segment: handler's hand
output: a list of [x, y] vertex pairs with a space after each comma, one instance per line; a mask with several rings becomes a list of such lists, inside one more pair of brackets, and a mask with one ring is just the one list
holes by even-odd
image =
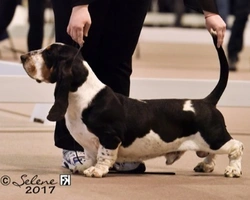
[[88, 32], [91, 25], [91, 18], [88, 9], [88, 5], [81, 5], [79, 6], [73, 7], [71, 15], [67, 29], [67, 33], [71, 36], [71, 38], [81, 46], [82, 46], [84, 42], [83, 37], [86, 36], [86, 37], [88, 36]]
[[211, 31], [211, 29], [215, 31], [217, 34], [217, 39], [218, 37], [217, 44], [218, 49], [221, 45], [222, 46], [226, 29], [226, 24], [223, 20], [218, 14], [212, 13], [205, 11], [204, 12], [206, 23], [206, 27], [209, 32]]

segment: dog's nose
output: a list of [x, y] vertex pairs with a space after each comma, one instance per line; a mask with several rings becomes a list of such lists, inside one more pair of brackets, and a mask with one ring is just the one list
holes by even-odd
[[25, 55], [21, 55], [20, 58], [23, 64], [27, 59], [28, 57], [26, 53]]

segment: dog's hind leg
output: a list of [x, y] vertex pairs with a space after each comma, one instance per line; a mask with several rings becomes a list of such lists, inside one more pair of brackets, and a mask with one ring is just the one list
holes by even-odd
[[224, 173], [225, 177], [231, 177], [229, 178], [236, 177], [240, 177], [242, 173], [241, 168], [241, 162], [244, 148], [242, 143], [241, 142], [234, 139], [232, 139], [223, 146], [222, 147], [221, 149], [228, 152], [229, 161], [229, 165], [226, 168]]
[[[241, 163], [243, 152], [243, 145], [241, 142], [234, 139], [231, 139], [219, 149], [215, 151], [214, 152], [214, 153], [219, 154], [228, 154], [229, 160], [229, 164], [226, 168], [224, 174], [227, 177], [240, 177], [242, 173], [241, 168]], [[194, 169], [195, 172], [211, 172], [214, 170], [215, 162], [215, 154], [211, 153], [204, 159], [204, 161], [198, 164]]]
[[175, 152], [171, 152], [166, 154], [165, 156], [166, 160], [166, 164], [169, 165], [173, 164], [173, 163], [179, 159], [185, 152], [186, 151], [179, 151]]
[[107, 149], [100, 144], [98, 151], [97, 160], [97, 162], [95, 166], [92, 166], [84, 171], [84, 175], [88, 177], [95, 177], [100, 178], [104, 176], [108, 173], [110, 168], [112, 167], [115, 162], [117, 158], [118, 150], [120, 145], [120, 143], [116, 149]]
[[215, 158], [216, 158], [215, 154], [210, 153], [202, 162], [198, 163], [198, 164], [194, 169], [195, 172], [204, 172], [208, 173], [213, 171], [214, 170], [215, 162]]

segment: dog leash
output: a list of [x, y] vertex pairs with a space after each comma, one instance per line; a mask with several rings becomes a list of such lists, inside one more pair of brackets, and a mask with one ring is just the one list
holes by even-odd
[[74, 61], [76, 57], [77, 57], [81, 50], [83, 46], [84, 45], [80, 45], [80, 47], [79, 47], [77, 52], [74, 57], [73, 59]]

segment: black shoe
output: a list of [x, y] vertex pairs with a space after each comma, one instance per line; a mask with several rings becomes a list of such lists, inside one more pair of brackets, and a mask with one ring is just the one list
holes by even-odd
[[141, 174], [145, 172], [146, 171], [146, 167], [144, 163], [142, 162], [129, 162], [125, 163], [115, 163], [113, 167], [113, 168], [110, 169], [110, 172], [124, 173], [131, 174]]
[[229, 71], [237, 71], [237, 69], [236, 65], [238, 61], [238, 59], [230, 59], [229, 57]]

